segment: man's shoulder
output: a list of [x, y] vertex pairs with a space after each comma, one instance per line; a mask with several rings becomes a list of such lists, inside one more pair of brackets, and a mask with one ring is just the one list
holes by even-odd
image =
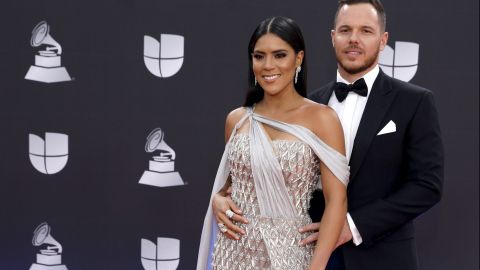
[[418, 97], [426, 95], [430, 95], [434, 93], [430, 90], [421, 86], [408, 82], [402, 81], [398, 79], [390, 77], [386, 74], [385, 76], [390, 82], [392, 89], [399, 90], [398, 93], [401, 95], [405, 95], [414, 97]]
[[397, 104], [396, 108], [398, 108], [403, 111], [408, 110], [408, 108], [414, 109], [421, 105], [429, 104], [435, 107], [434, 95], [432, 91], [428, 89], [418, 85], [412, 83], [399, 80], [385, 75], [386, 79], [388, 82], [388, 87], [396, 93], [395, 96], [394, 104]]
[[327, 94], [333, 87], [335, 83], [336, 82], [332, 81], [324, 85], [319, 88], [317, 88], [310, 92], [309, 96], [308, 94], [309, 99], [310, 99], [317, 102], [321, 99], [321, 97]]

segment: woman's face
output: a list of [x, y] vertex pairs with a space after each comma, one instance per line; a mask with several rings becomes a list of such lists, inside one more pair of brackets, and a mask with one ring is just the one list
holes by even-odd
[[296, 67], [301, 65], [303, 57], [303, 51], [296, 53], [290, 45], [274, 34], [268, 33], [259, 38], [256, 43], [252, 55], [252, 61], [253, 71], [256, 78], [261, 87], [263, 88], [266, 95], [276, 95], [290, 88], [294, 89], [294, 79]]

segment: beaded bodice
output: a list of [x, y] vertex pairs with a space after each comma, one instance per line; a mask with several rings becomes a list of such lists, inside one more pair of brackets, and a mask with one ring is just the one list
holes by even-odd
[[[295, 206], [299, 216], [308, 216], [308, 211], [311, 195], [317, 184], [319, 172], [319, 161], [309, 146], [302, 141], [292, 140], [272, 140], [274, 150], [283, 172], [290, 198]], [[230, 174], [232, 181], [232, 198], [247, 216], [258, 216], [260, 215], [253, 182], [252, 178], [250, 158], [249, 137], [247, 134], [240, 133], [233, 138], [228, 160], [231, 169]]]
[[272, 218], [261, 216], [254, 185], [251, 168], [249, 138], [248, 134], [238, 134], [232, 139], [228, 159], [232, 184], [232, 199], [242, 210], [249, 223], [245, 224], [235, 223], [247, 233], [237, 241], [229, 239], [223, 234], [219, 233], [215, 244], [212, 267], [216, 270], [248, 270], [252, 269], [277, 270], [304, 270], [308, 268], [313, 251], [313, 246], [299, 247], [298, 242], [306, 236], [299, 233], [298, 228], [311, 222], [308, 212], [311, 195], [316, 187], [319, 177], [319, 160], [308, 145], [302, 141], [284, 140], [272, 140], [272, 146], [283, 173], [289, 196], [293, 203], [298, 214], [298, 218], [292, 219]]

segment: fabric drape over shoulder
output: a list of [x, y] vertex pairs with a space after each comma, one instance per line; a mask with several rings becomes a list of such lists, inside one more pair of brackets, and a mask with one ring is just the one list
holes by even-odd
[[229, 164], [227, 159], [232, 139], [247, 119], [250, 123], [249, 134], [250, 151], [252, 174], [261, 216], [273, 218], [296, 218], [298, 214], [289, 196], [281, 168], [275, 156], [270, 139], [261, 125], [265, 125], [295, 136], [299, 140], [305, 142], [336, 177], [340, 181], [346, 186], [349, 180], [349, 168], [347, 158], [325, 143], [312, 132], [303, 126], [286, 123], [264, 117], [253, 112], [253, 108], [246, 108], [246, 113], [235, 126], [225, 148], [217, 173], [212, 191], [208, 208], [203, 227], [197, 263], [197, 270], [205, 270], [210, 269], [211, 256], [217, 232], [216, 221], [212, 213], [211, 202], [213, 197], [225, 184], [229, 176], [230, 171]]

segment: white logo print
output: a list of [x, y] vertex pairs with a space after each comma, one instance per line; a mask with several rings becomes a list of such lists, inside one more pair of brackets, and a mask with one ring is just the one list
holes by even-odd
[[176, 156], [175, 151], [166, 144], [164, 138], [164, 132], [160, 128], [156, 128], [148, 135], [145, 150], [146, 152], [151, 153], [157, 150], [160, 152], [158, 156], [153, 156], [153, 160], [149, 160], [149, 170], [144, 171], [139, 183], [149, 185], [160, 187], [176, 186], [184, 184], [180, 175], [178, 172], [174, 171], [174, 161]]
[[43, 245], [47, 245], [45, 249], [41, 249], [39, 253], [36, 254], [36, 263], [32, 264], [29, 270], [67, 270], [67, 267], [62, 263], [61, 256], [62, 252], [62, 248], [61, 244], [54, 239], [51, 235], [51, 228], [45, 221], [35, 229], [34, 234], [32, 241], [32, 245], [39, 247]]
[[71, 79], [65, 67], [61, 67], [61, 60], [62, 48], [59, 43], [55, 41], [49, 33], [50, 29], [49, 25], [44, 20], [36, 25], [32, 32], [31, 43], [30, 41], [32, 47], [39, 47], [43, 45], [50, 45], [53, 47], [46, 46], [45, 50], [40, 50], [36, 56], [35, 54], [35, 65], [32, 65], [26, 74], [25, 79], [48, 83], [60, 82], [65, 81], [70, 81]]
[[184, 55], [184, 37], [179, 35], [161, 34], [160, 37], [160, 42], [154, 38], [146, 35], [144, 37], [144, 62], [148, 70], [155, 76], [165, 78], [175, 75], [182, 67]]
[[157, 240], [157, 245], [150, 241], [145, 239], [141, 239], [141, 259], [142, 265], [145, 270], [174, 270], [178, 267], [180, 260], [180, 240], [171, 238], [162, 238], [158, 237]]
[[65, 166], [68, 160], [68, 135], [57, 133], [45, 133], [45, 140], [38, 136], [33, 134], [29, 134], [29, 155], [32, 165], [40, 172], [47, 174], [55, 174], [62, 170]]
[[411, 80], [414, 76], [416, 72], [418, 67], [419, 49], [419, 44], [410, 42], [401, 42], [397, 41], [395, 44], [395, 50], [387, 45], [384, 49], [380, 54], [379, 64], [382, 69], [386, 74], [390, 76], [407, 82]]

